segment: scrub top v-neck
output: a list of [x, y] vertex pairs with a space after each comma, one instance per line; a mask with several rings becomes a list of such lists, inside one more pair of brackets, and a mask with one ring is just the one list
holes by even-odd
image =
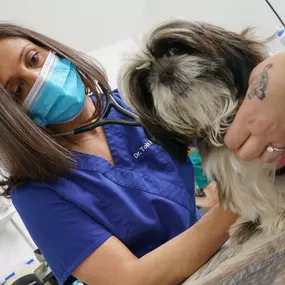
[[[200, 217], [195, 205], [194, 190], [194, 175], [192, 165], [190, 161], [182, 165], [178, 164], [158, 146], [148, 140], [141, 127], [114, 125], [109, 125], [104, 128], [115, 166], [99, 157], [74, 151], [76, 167], [64, 176], [44, 183], [37, 182], [27, 183], [12, 190], [11, 198], [33, 239], [45, 257], [57, 279], [62, 284], [69, 278], [76, 267], [112, 235], [119, 239], [138, 257], [142, 256], [178, 235], [194, 224]], [[115, 109], [108, 114], [110, 118], [126, 118]], [[127, 108], [120, 98], [118, 92], [114, 90], [114, 95], [118, 103]]]

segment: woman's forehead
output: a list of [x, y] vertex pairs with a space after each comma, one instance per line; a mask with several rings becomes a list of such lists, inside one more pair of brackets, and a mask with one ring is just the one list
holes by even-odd
[[32, 44], [31, 42], [25, 39], [21, 38], [6, 38], [0, 40], [0, 70], [1, 72], [3, 66], [1, 65], [10, 65], [11, 63], [15, 63], [15, 61], [18, 61], [22, 51], [27, 45]]
[[33, 43], [24, 38], [16, 37], [8, 37], [6, 38], [0, 39], [0, 55], [4, 55], [9, 56], [15, 54], [18, 49], [22, 49], [25, 45]]
[[16, 38], [8, 37], [10, 38], [1, 39], [0, 42], [0, 81], [3, 86], [5, 79], [6, 75], [15, 69], [20, 65], [21, 55], [22, 52], [24, 48], [28, 45], [33, 45], [31, 44], [33, 43], [26, 39], [22, 38]]

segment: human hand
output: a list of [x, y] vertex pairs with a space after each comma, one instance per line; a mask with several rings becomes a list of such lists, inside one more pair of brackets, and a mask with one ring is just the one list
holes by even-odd
[[274, 55], [268, 58], [257, 66], [252, 72], [249, 81], [249, 85], [246, 97], [237, 113], [235, 118], [232, 124], [229, 128], [225, 137], [225, 143], [228, 147], [236, 152], [238, 156], [245, 160], [252, 160], [258, 158], [265, 162], [274, 162], [284, 153], [277, 151], [270, 152], [266, 149], [270, 144], [274, 147], [281, 148], [285, 147], [285, 51]]
[[212, 182], [209, 184], [204, 188], [203, 187], [203, 192], [204, 192], [206, 196], [202, 197], [197, 197], [196, 195], [196, 206], [206, 208], [211, 208], [219, 202], [216, 182]]

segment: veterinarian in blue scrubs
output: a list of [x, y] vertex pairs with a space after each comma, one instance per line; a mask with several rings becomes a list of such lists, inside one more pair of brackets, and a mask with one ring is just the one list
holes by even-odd
[[[89, 284], [179, 284], [207, 261], [228, 238], [227, 230], [236, 219], [236, 215], [224, 211], [217, 205], [199, 221], [200, 216], [195, 206], [193, 166], [189, 160], [180, 166], [158, 146], [149, 141], [141, 127], [135, 125], [127, 106], [122, 102], [117, 90], [110, 96], [103, 72], [93, 63], [80, 54], [41, 35], [17, 26], [0, 24], [0, 134], [0, 157], [11, 176], [3, 181], [6, 196], [10, 195], [15, 206], [33, 239], [43, 254], [61, 285], [73, 276]], [[95, 90], [103, 90], [105, 107], [114, 106], [95, 120], [96, 129], [92, 119], [100, 98]], [[95, 96], [85, 95], [91, 90]], [[102, 128], [103, 121], [108, 123]]]

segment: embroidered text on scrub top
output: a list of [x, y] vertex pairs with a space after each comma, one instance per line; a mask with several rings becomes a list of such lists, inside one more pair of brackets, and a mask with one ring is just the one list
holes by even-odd
[[148, 150], [148, 149], [153, 143], [149, 140], [141, 146], [138, 151], [136, 151], [133, 155], [133, 157], [137, 159], [142, 155], [143, 155], [144, 152]]

